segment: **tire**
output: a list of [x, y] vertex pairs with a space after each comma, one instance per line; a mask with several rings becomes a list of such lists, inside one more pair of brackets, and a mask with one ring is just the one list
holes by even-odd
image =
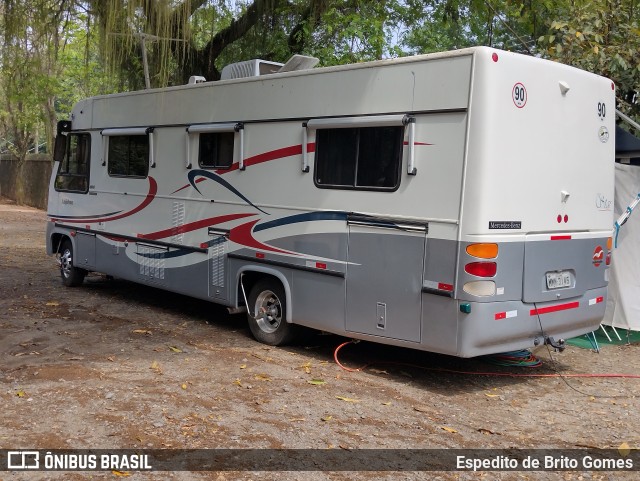
[[247, 315], [250, 329], [255, 339], [262, 343], [274, 346], [285, 345], [293, 341], [296, 336], [296, 326], [288, 322], [286, 318], [286, 296], [282, 286], [277, 280], [265, 279], [260, 281], [252, 288], [248, 298]]
[[75, 287], [81, 285], [87, 272], [82, 269], [76, 268], [73, 263], [73, 248], [71, 242], [67, 239], [61, 244], [60, 253], [60, 267], [61, 277], [64, 285], [68, 287]]

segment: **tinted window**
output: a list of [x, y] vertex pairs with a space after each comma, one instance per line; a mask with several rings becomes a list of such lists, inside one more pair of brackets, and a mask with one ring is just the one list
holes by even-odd
[[61, 191], [66, 191], [86, 193], [88, 190], [88, 180], [89, 174], [91, 138], [89, 134], [68, 134], [66, 154], [64, 158], [60, 163], [55, 181], [55, 189]]
[[362, 128], [318, 129], [316, 136], [316, 151], [315, 182], [320, 187], [367, 189], [394, 190], [399, 186], [402, 155], [402, 147], [404, 131], [402, 127], [360, 127]]
[[234, 138], [234, 132], [216, 132], [214, 133], [201, 133], [199, 136], [199, 166], [206, 168], [230, 168], [233, 162]]
[[114, 176], [123, 176], [146, 177], [148, 173], [149, 161], [149, 140], [147, 135], [130, 135], [128, 136], [110, 136], [108, 142], [108, 174]]

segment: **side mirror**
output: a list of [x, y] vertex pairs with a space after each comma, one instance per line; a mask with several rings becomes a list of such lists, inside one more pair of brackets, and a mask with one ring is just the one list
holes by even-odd
[[61, 133], [60, 133], [55, 137], [55, 142], [53, 160], [56, 162], [62, 162], [66, 154], [67, 146], [67, 136]]
[[62, 120], [57, 122], [57, 136], [65, 132], [67, 132], [71, 131], [71, 125], [72, 127], [71, 121], [66, 120]]
[[66, 154], [67, 146], [67, 138], [66, 133], [70, 131], [72, 126], [70, 121], [66, 120], [62, 120], [57, 122], [57, 134], [55, 139], [54, 154], [53, 159], [57, 162], [61, 162], [64, 158]]

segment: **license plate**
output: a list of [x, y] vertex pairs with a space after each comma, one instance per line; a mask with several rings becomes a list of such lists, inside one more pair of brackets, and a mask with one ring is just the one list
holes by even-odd
[[546, 282], [548, 290], [563, 288], [567, 287], [571, 287], [571, 274], [568, 272], [562, 271], [558, 272], [546, 273]]

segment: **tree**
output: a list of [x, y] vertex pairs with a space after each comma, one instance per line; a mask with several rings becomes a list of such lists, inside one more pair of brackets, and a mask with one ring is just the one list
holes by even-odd
[[[58, 23], [64, 1], [51, 1], [15, 2], [11, 0], [5, 0], [3, 6], [3, 44], [0, 51], [0, 59], [2, 66], [0, 74], [0, 83], [2, 91], [2, 110], [0, 117], [3, 129], [12, 139], [10, 149], [22, 161], [35, 141], [35, 132], [44, 127], [45, 131], [55, 118], [55, 111], [53, 103], [53, 92], [57, 76], [56, 63], [59, 48]], [[49, 13], [43, 14], [46, 9]]]
[[548, 33], [538, 39], [543, 53], [548, 58], [611, 78], [617, 86], [618, 109], [640, 120], [640, 105], [637, 100], [640, 88], [640, 9], [637, 0], [599, 0], [594, 2], [588, 2], [558, 11], [555, 20], [551, 22]]
[[[99, 20], [104, 48], [103, 52], [113, 69], [125, 74], [127, 83], [141, 89], [143, 76], [140, 60], [146, 54], [151, 72], [151, 85], [162, 86], [171, 83], [183, 83], [192, 75], [201, 75], [210, 80], [219, 79], [222, 66], [235, 61], [259, 57], [264, 59], [285, 62], [294, 52], [319, 56], [324, 65], [329, 65], [382, 58], [392, 53], [388, 48], [392, 40], [390, 30], [396, 20], [397, 0], [257, 0], [232, 2], [237, 8], [233, 9], [225, 2], [201, 0], [185, 0], [174, 2], [163, 0], [96, 0], [89, 2], [93, 13]], [[154, 40], [143, 44], [142, 38]]]

